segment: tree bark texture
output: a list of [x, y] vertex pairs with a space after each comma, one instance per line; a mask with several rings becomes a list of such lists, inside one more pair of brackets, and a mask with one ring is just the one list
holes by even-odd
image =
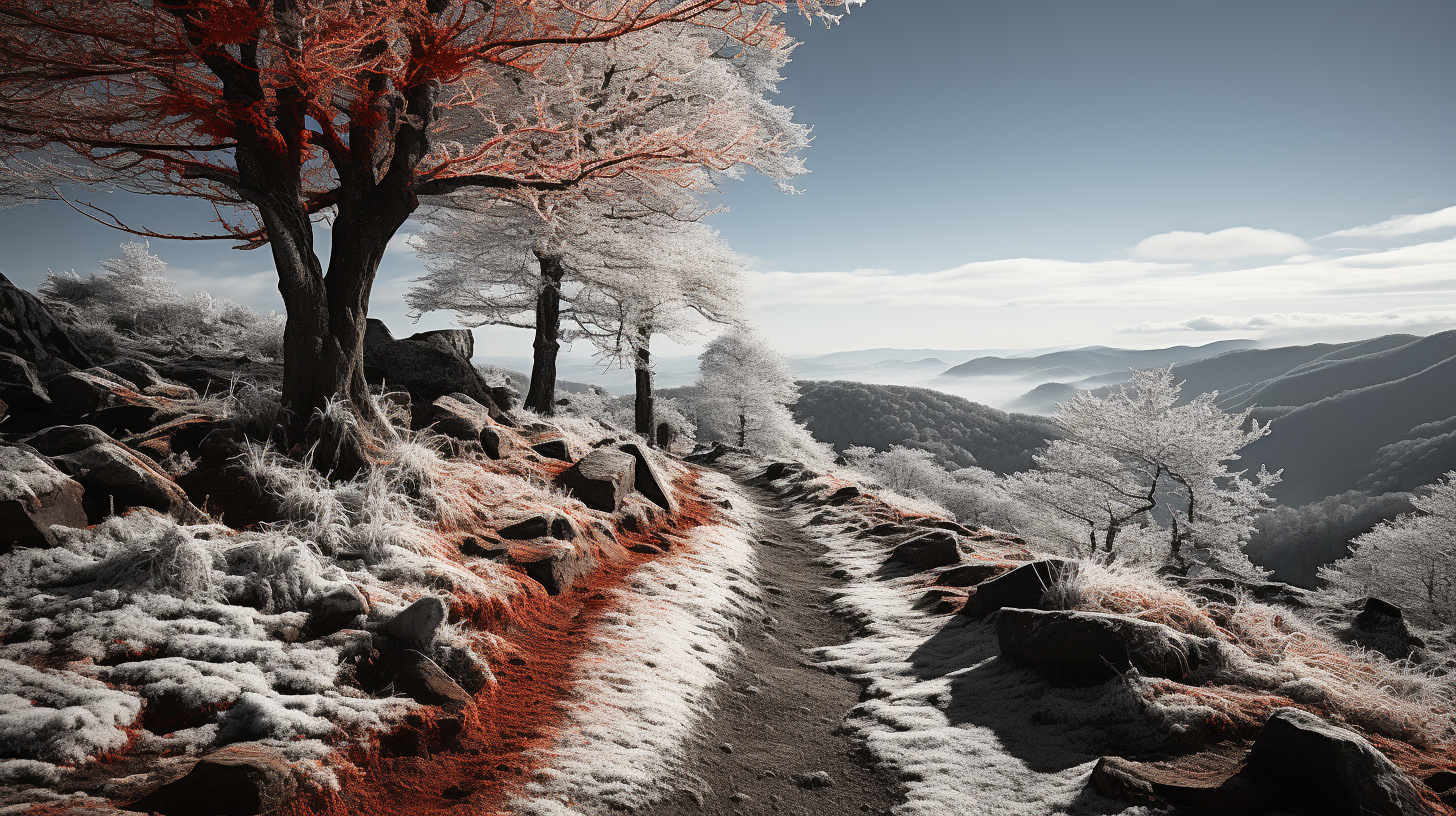
[[638, 329], [639, 335], [635, 358], [635, 431], [647, 440], [649, 446], [655, 445], [655, 403], [653, 375], [650, 365], [650, 346], [651, 328], [645, 326]]
[[544, 416], [553, 416], [556, 385], [556, 368], [560, 345], [560, 298], [564, 270], [560, 257], [538, 254], [542, 283], [537, 299], [532, 373], [524, 406]]

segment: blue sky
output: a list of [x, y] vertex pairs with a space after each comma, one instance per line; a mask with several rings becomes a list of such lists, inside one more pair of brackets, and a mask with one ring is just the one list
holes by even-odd
[[[716, 225], [750, 262], [758, 319], [784, 352], [805, 353], [878, 346], [996, 348], [1094, 344], [1149, 346], [1251, 336], [1281, 342], [1456, 327], [1456, 209], [1456, 142], [1456, 2], [1262, 0], [1258, 2], [871, 0], [833, 30], [798, 28], [805, 42], [788, 68], [781, 99], [816, 129], [803, 195], [784, 196], [757, 178], [728, 187]], [[50, 268], [90, 271], [124, 239], [55, 204], [0, 211], [0, 271], [30, 287]], [[153, 243], [184, 284], [269, 309], [277, 305], [267, 250], [243, 253], [213, 244]], [[154, 199], [112, 201], [96, 196], [130, 220], [170, 231], [206, 230], [207, 211], [195, 203]], [[404, 246], [388, 257], [375, 294], [375, 313], [408, 332], [399, 297], [420, 264]], [[498, 355], [529, 354], [526, 332], [482, 329], [481, 346]], [[1425, 213], [1425, 221], [1385, 223], [1394, 216]], [[448, 316], [433, 316], [424, 325], [448, 325]]]

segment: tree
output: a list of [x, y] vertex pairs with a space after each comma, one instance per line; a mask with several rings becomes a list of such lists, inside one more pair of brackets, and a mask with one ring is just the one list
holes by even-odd
[[[787, 182], [805, 171], [797, 155], [808, 143], [807, 129], [792, 122], [791, 112], [768, 101], [795, 43], [787, 37], [725, 51], [731, 43], [719, 33], [679, 26], [663, 26], [574, 54], [569, 61], [545, 67], [515, 85], [513, 105], [535, 104], [574, 118], [589, 118], [598, 108], [615, 111], [613, 136], [695, 133], [702, 143], [716, 145], [712, 165], [686, 166], [666, 186], [653, 177], [629, 172], [594, 179], [568, 194], [536, 195], [520, 209], [491, 209], [506, 192], [479, 194], [429, 215], [435, 232], [424, 246], [440, 267], [412, 297], [416, 310], [466, 305], [474, 322], [535, 326], [532, 375], [526, 405], [550, 415], [554, 398], [555, 360], [563, 333], [560, 324], [575, 313], [565, 293], [603, 291], [593, 281], [606, 277], [617, 290], [649, 295], [669, 285], [626, 286], [625, 271], [581, 270], [581, 260], [600, 261], [609, 231], [631, 230], [630, 222], [640, 219], [652, 227], [651, 240], [677, 234], [671, 222], [698, 219], [705, 214], [692, 195], [713, 188], [717, 178], [751, 167], [788, 189]], [[522, 294], [535, 292], [535, 316], [522, 307]], [[616, 253], [631, 261], [647, 257], [646, 251]], [[513, 245], [494, 250], [481, 246], [500, 239]], [[487, 260], [500, 268], [475, 270], [468, 267]], [[517, 258], [528, 247], [534, 263], [520, 263]], [[643, 407], [645, 420], [650, 422], [650, 394]], [[474, 285], [477, 293], [447, 294]], [[651, 274], [650, 263], [638, 273]]]
[[[565, 190], [592, 178], [633, 174], [667, 186], [697, 167], [721, 167], [723, 145], [702, 132], [622, 129], [613, 106], [511, 107], [517, 79], [570, 62], [570, 55], [658, 26], [685, 25], [718, 31], [730, 42], [759, 47], [784, 37], [775, 0], [585, 0], [575, 3], [528, 0], [375, 0], [362, 4], [337, 0], [66, 0], [0, 0], [0, 159], [8, 173], [49, 179], [58, 174], [77, 184], [103, 184], [135, 192], [200, 198], [216, 207], [223, 234], [245, 248], [270, 245], [286, 310], [284, 400], [299, 422], [338, 394], [378, 428], [362, 373], [362, 343], [371, 285], [388, 241], [419, 205], [420, 198], [482, 187], [524, 193]], [[315, 251], [312, 220], [333, 217], [333, 239], [327, 273]], [[796, 0], [800, 12], [832, 22], [831, 9], [854, 0]], [[91, 217], [138, 234], [163, 237], [100, 212]], [[27, 186], [11, 177], [2, 189], [13, 191]]]
[[1239, 458], [1238, 451], [1270, 431], [1249, 418], [1249, 411], [1232, 415], [1215, 406], [1216, 392], [1204, 394], [1179, 407], [1180, 384], [1175, 383], [1170, 369], [1137, 372], [1115, 392], [1103, 398], [1086, 391], [1058, 406], [1055, 418], [1066, 434], [1036, 457], [1037, 471], [1014, 476], [1013, 487], [1022, 498], [1054, 514], [1042, 531], [1078, 550], [1081, 546], [1060, 530], [1078, 530], [1090, 556], [1100, 551], [1111, 557], [1117, 553], [1119, 536], [1133, 530], [1142, 538], [1162, 536], [1170, 567], [1184, 572], [1198, 563], [1245, 573], [1255, 571], [1239, 549], [1253, 531], [1253, 521], [1271, 502], [1267, 492], [1280, 478], [1261, 467], [1253, 481], [1226, 466]]
[[1456, 471], [1452, 471], [1411, 501], [1416, 511], [1383, 523], [1351, 542], [1349, 556], [1319, 570], [1319, 576], [1334, 591], [1359, 596], [1377, 596], [1395, 603], [1429, 625], [1447, 625], [1456, 615]]
[[705, 423], [714, 436], [733, 440], [741, 447], [756, 439], [770, 440], [787, 425], [794, 424], [788, 408], [798, 396], [794, 376], [787, 362], [760, 334], [746, 327], [734, 327], [710, 342], [699, 357], [700, 372], [697, 386], [701, 393]]

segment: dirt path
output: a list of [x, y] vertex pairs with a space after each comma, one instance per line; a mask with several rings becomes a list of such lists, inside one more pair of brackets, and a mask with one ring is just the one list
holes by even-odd
[[761, 580], [766, 591], [762, 618], [745, 622], [738, 638], [745, 651], [716, 696], [714, 717], [703, 723], [689, 747], [678, 781], [679, 792], [639, 812], [653, 816], [716, 814], [796, 814], [807, 816], [872, 813], [885, 814], [902, 799], [902, 786], [890, 775], [875, 767], [853, 737], [839, 728], [848, 710], [860, 701], [860, 688], [849, 680], [814, 667], [814, 658], [803, 650], [847, 642], [855, 628], [831, 610], [827, 591], [843, 582], [830, 578], [824, 567], [813, 559], [823, 551], [789, 519], [782, 502], [769, 492], [745, 484], [744, 491], [764, 508], [770, 519], [758, 547]]

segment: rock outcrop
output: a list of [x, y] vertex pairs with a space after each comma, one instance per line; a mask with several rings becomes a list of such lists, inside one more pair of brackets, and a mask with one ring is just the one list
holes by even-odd
[[907, 540], [895, 547], [888, 558], [892, 561], [922, 570], [951, 565], [960, 562], [960, 554], [957, 536], [947, 531], [935, 530]]
[[1133, 668], [1144, 675], [1186, 682], [1217, 656], [1216, 642], [1178, 632], [1169, 626], [1129, 617], [1104, 613], [1003, 608], [995, 622], [1001, 657], [1036, 670], [1054, 682], [1072, 685], [1096, 685]]
[[466, 329], [427, 332], [396, 340], [382, 322], [370, 318], [365, 337], [365, 375], [370, 383], [402, 387], [410, 393], [414, 406], [429, 406], [438, 398], [458, 392], [493, 410], [493, 417], [499, 421], [506, 419], [497, 403], [498, 394], [486, 382], [470, 361], [473, 351], [473, 335]]
[[1004, 607], [1031, 609], [1039, 607], [1045, 591], [1058, 581], [1075, 573], [1077, 567], [1075, 562], [1062, 559], [1046, 559], [1024, 565], [979, 585], [963, 607], [962, 613], [979, 620]]
[[70, 368], [90, 368], [94, 363], [74, 342], [39, 298], [15, 285], [0, 273], [0, 350], [10, 352], [35, 363], [45, 372]]

